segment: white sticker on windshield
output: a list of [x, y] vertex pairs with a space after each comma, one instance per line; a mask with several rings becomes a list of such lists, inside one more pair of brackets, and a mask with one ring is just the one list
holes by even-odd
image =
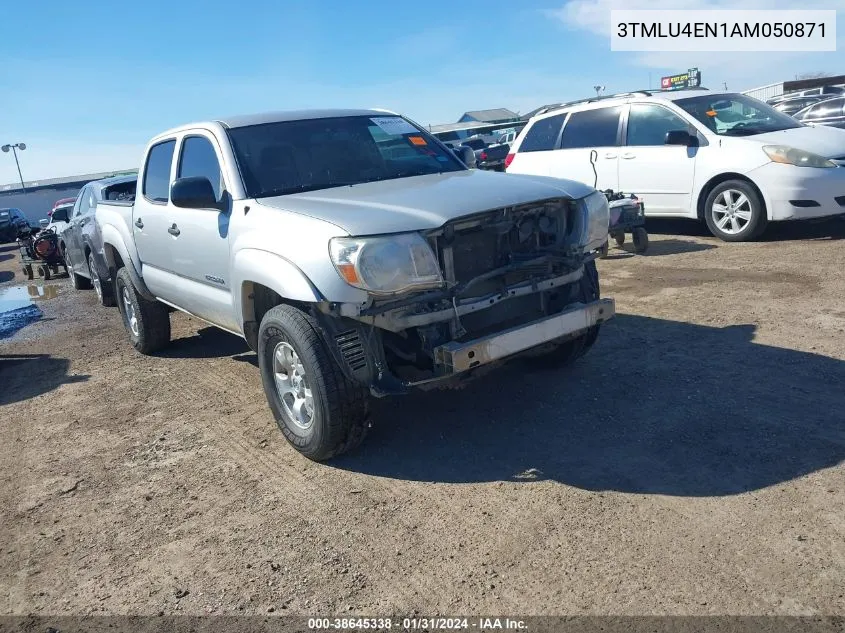
[[412, 133], [418, 133], [419, 131], [406, 121], [400, 117], [372, 117], [370, 120], [386, 133], [392, 135], [400, 135]]

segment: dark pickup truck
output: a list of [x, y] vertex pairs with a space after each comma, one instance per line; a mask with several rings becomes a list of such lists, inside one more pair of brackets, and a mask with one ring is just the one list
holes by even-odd
[[485, 169], [497, 171], [505, 171], [505, 160], [510, 150], [510, 145], [506, 143], [499, 144], [491, 145], [476, 151], [476, 166], [481, 169]]

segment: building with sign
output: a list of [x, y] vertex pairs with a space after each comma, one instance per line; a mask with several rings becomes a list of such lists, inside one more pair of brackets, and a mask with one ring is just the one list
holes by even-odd
[[667, 76], [661, 78], [661, 89], [668, 90], [694, 88], [701, 86], [701, 82], [700, 71], [696, 68], [690, 68], [687, 72], [675, 75]]

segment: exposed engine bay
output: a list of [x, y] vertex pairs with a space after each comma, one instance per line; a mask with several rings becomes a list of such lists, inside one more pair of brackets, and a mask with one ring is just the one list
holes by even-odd
[[[476, 341], [566, 312], [569, 307], [600, 299], [594, 260], [598, 254], [584, 247], [585, 213], [578, 200], [554, 199], [464, 217], [425, 234], [443, 274], [444, 286], [399, 297], [376, 298], [353, 317], [340, 320], [351, 328], [341, 331], [335, 321], [333, 336], [340, 360], [360, 381], [389, 382], [394, 390], [397, 385], [428, 381], [481, 363], [472, 363], [475, 349], [463, 354], [464, 365], [459, 368], [453, 355], [463, 343]], [[497, 337], [491, 344], [501, 347], [512, 345]], [[597, 322], [605, 318], [597, 313]]]

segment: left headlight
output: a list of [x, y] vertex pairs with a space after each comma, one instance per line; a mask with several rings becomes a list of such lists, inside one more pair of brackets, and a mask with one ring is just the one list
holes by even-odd
[[837, 166], [836, 164], [822, 156], [809, 152], [788, 146], [782, 145], [765, 145], [762, 149], [773, 162], [792, 165], [801, 167], [832, 168]]
[[599, 191], [595, 191], [584, 199], [584, 203], [586, 211], [585, 226], [582, 240], [582, 244], [589, 250], [601, 247], [607, 241], [609, 221], [609, 205], [604, 194]]
[[426, 241], [418, 232], [386, 236], [361, 238], [349, 237], [331, 239], [329, 246], [331, 259], [341, 277], [349, 284], [375, 294], [389, 295], [407, 291], [441, 286], [444, 282], [436, 257]]

